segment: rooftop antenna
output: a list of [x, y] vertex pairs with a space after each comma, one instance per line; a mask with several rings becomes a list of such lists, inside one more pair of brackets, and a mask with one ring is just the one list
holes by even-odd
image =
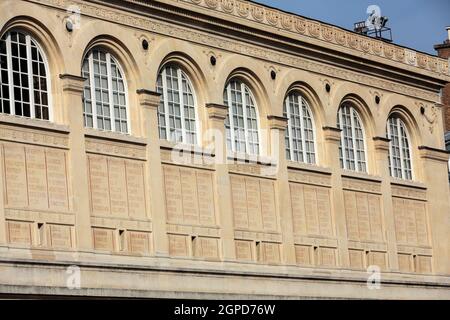
[[387, 42], [392, 42], [392, 33], [391, 28], [387, 27], [386, 25], [389, 20], [387, 16], [382, 16], [380, 7], [376, 5], [371, 5], [367, 8], [366, 12], [368, 16], [367, 20], [358, 22], [354, 24], [354, 31], [358, 33], [373, 37]]

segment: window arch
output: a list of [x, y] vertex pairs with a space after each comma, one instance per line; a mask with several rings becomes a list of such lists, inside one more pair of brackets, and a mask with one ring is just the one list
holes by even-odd
[[315, 139], [314, 124], [312, 114], [308, 104], [302, 95], [295, 91], [291, 91], [285, 99], [284, 108], [284, 116], [288, 118], [288, 125], [285, 136], [286, 146], [286, 155], [288, 160], [290, 160], [312, 164], [316, 163], [315, 146]]
[[176, 142], [180, 142], [188, 144], [197, 144], [197, 130], [196, 101], [192, 84], [186, 73], [178, 65], [168, 64], [162, 68], [158, 76], [157, 83], [157, 92], [161, 94], [161, 99], [158, 111], [158, 118], [160, 138]]
[[367, 172], [366, 157], [366, 151], [364, 129], [357, 110], [349, 103], [343, 103], [339, 109], [337, 119], [338, 128], [342, 129], [339, 150], [341, 168], [361, 172]]
[[397, 115], [393, 115], [388, 119], [387, 128], [386, 126], [388, 140], [390, 138], [389, 149], [389, 165], [391, 176], [402, 179], [408, 180], [412, 180], [412, 166], [409, 135], [405, 124]]
[[230, 150], [237, 152], [245, 152], [256, 155], [259, 154], [259, 141], [258, 118], [257, 109], [253, 95], [249, 87], [244, 83], [238, 79], [234, 79], [229, 81], [224, 91], [224, 104], [230, 108], [225, 123], [227, 141], [227, 145]]
[[49, 91], [50, 83], [45, 57], [37, 42], [28, 34], [13, 30], [6, 33], [1, 37], [0, 42], [0, 112], [13, 115], [44, 120], [50, 120], [51, 116]]
[[128, 133], [130, 129], [127, 101], [126, 83], [120, 65], [111, 54], [99, 48], [92, 48], [85, 57], [82, 68], [82, 76], [86, 78], [83, 94], [83, 110], [85, 126], [101, 130]]

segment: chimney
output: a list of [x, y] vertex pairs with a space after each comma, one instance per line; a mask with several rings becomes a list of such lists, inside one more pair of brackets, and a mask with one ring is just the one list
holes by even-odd
[[448, 26], [447, 28], [446, 26], [447, 35], [447, 39], [444, 40], [443, 43], [435, 45], [434, 47], [437, 52], [439, 57], [446, 59], [450, 58], [450, 26]]

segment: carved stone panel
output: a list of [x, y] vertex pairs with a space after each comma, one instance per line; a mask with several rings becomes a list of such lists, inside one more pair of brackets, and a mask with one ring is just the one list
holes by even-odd
[[49, 242], [50, 247], [57, 249], [59, 248], [64, 249], [73, 248], [72, 237], [72, 226], [63, 225], [49, 224], [48, 226]]
[[215, 260], [219, 259], [218, 239], [213, 238], [199, 237], [195, 239], [194, 244], [194, 256], [210, 260]]
[[253, 241], [239, 240], [235, 240], [236, 255], [236, 259], [242, 261], [252, 261], [254, 260], [253, 251]]
[[426, 246], [429, 245], [428, 226], [426, 208], [426, 203], [421, 201], [409, 199], [393, 198], [393, 207], [395, 224], [396, 238], [398, 243], [412, 245], [422, 245]]
[[260, 230], [269, 231], [277, 231], [278, 227], [275, 202], [275, 191], [273, 181], [254, 177], [231, 175], [231, 187], [235, 228], [242, 229]]
[[93, 232], [93, 237], [94, 249], [102, 251], [114, 251], [115, 246], [114, 245], [114, 230], [112, 229], [100, 228], [92, 228]]
[[352, 240], [363, 241], [382, 241], [383, 239], [382, 221], [381, 210], [381, 197], [378, 195], [352, 191], [344, 190], [344, 198], [346, 222], [348, 238]]
[[10, 221], [6, 222], [7, 233], [7, 237], [8, 243], [13, 244], [28, 245], [32, 245], [32, 239], [31, 230], [32, 224], [28, 222]]
[[303, 265], [305, 266], [312, 265], [311, 256], [311, 251], [312, 247], [311, 246], [299, 245], [295, 245], [295, 249], [296, 263], [299, 265]]
[[294, 232], [300, 235], [312, 235], [333, 236], [333, 231], [331, 213], [330, 194], [328, 188], [308, 185], [303, 185], [296, 183], [290, 183], [290, 190], [292, 210], [293, 214]]
[[128, 234], [128, 248], [129, 252], [133, 253], [144, 254], [149, 254], [150, 252], [150, 234], [147, 232], [129, 231]]
[[170, 234], [168, 235], [169, 241], [169, 254], [172, 256], [180, 256], [187, 257], [189, 254], [188, 237], [183, 235], [178, 235]]
[[211, 172], [198, 169], [178, 167], [170, 165], [163, 165], [164, 179], [164, 186], [167, 215], [167, 219], [169, 223], [174, 223], [194, 225], [212, 226], [216, 224], [213, 185], [213, 177]]

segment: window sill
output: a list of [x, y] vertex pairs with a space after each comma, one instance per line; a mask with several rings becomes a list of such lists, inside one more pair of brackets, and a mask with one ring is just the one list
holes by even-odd
[[69, 127], [64, 125], [56, 124], [47, 120], [42, 120], [23, 117], [5, 114], [0, 114], [0, 124], [4, 124], [14, 126], [26, 127], [26, 128], [42, 130], [51, 131], [55, 132], [68, 134], [70, 131]]
[[425, 190], [427, 189], [426, 185], [420, 182], [416, 181], [405, 180], [391, 177], [390, 183], [392, 184], [390, 185], [396, 185], [406, 187], [415, 188]]
[[331, 175], [332, 174], [331, 169], [326, 167], [322, 167], [316, 164], [310, 164], [292, 161], [288, 160], [287, 165], [288, 169], [298, 170], [307, 171], [323, 174]]
[[381, 183], [383, 179], [379, 176], [371, 175], [367, 173], [365, 173], [341, 169], [341, 177], [356, 179]]
[[214, 157], [215, 155], [215, 150], [212, 148], [203, 148], [200, 146], [174, 142], [163, 139], [160, 139], [160, 148], [170, 150], [176, 150], [188, 153], [209, 156]]
[[227, 151], [227, 159], [229, 160], [233, 160], [233, 162], [248, 163], [258, 164], [262, 165], [266, 165], [268, 166], [276, 164], [276, 162], [270, 157], [258, 155], [254, 155], [241, 152]]
[[106, 131], [102, 131], [90, 128], [85, 128], [85, 137], [101, 139], [105, 140], [114, 141], [131, 144], [135, 144], [144, 146], [147, 144], [147, 140], [142, 138], [136, 137], [126, 134], [116, 132]]

